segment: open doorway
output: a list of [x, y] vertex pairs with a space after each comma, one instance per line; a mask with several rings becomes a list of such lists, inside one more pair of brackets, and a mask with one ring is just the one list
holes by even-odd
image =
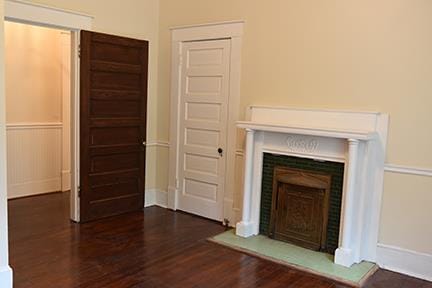
[[63, 30], [5, 21], [5, 74], [7, 143], [8, 199], [15, 199], [57, 192], [69, 192], [71, 188], [71, 120], [71, 32]]

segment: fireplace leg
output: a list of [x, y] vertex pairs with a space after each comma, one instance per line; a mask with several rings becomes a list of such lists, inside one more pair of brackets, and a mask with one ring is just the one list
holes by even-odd
[[244, 180], [243, 201], [242, 218], [241, 222], [236, 224], [236, 235], [243, 237], [248, 237], [253, 235], [253, 223], [251, 223], [252, 192], [253, 170], [253, 156], [254, 134], [254, 130], [250, 129], [246, 129], [245, 169], [244, 174]]
[[355, 178], [356, 180], [358, 152], [359, 141], [355, 139], [348, 139], [348, 162], [346, 182], [346, 190], [343, 199], [343, 205], [341, 213], [342, 218], [341, 225], [341, 236], [339, 246], [340, 246], [335, 252], [335, 263], [348, 267], [355, 263], [354, 251], [349, 247], [353, 247], [353, 241], [356, 241], [353, 236], [354, 214], [354, 196], [356, 187]]

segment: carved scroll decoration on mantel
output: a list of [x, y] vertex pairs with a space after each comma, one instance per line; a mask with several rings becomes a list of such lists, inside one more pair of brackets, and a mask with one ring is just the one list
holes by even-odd
[[315, 152], [318, 149], [319, 143], [318, 139], [306, 137], [292, 136], [288, 136], [285, 141], [287, 145], [287, 147], [290, 152], [305, 153], [311, 153]]

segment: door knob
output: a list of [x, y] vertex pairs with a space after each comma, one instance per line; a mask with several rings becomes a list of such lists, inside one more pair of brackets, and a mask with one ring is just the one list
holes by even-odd
[[220, 156], [222, 157], [223, 155], [223, 149], [222, 148], [218, 148], [218, 150], [217, 150]]

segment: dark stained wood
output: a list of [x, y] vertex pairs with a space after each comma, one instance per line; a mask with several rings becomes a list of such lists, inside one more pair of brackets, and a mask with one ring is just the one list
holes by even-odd
[[288, 242], [313, 250], [320, 251], [327, 251], [326, 238], [327, 232], [328, 214], [329, 198], [331, 183], [331, 175], [296, 169], [278, 166], [274, 168], [272, 201], [272, 205], [269, 234], [271, 238]]
[[146, 141], [147, 78], [148, 62], [148, 42], [86, 31], [81, 31], [81, 68], [80, 147], [81, 155], [80, 159], [81, 187], [80, 209], [81, 219], [84, 222], [127, 212], [141, 210], [144, 205], [145, 167], [145, 148], [142, 143]]
[[[247, 255], [207, 241], [206, 238], [223, 232], [224, 228], [219, 223], [183, 213], [179, 213], [156, 207], [145, 208], [143, 212], [135, 212], [82, 224], [74, 224], [69, 221], [69, 193], [59, 193], [43, 196], [13, 200], [9, 202], [10, 261], [14, 271], [14, 288], [87, 288], [160, 287], [210, 287], [269, 287], [292, 288], [348, 288], [343, 285], [271, 262]], [[365, 286], [367, 288], [432, 288], [432, 283], [379, 269]]]

